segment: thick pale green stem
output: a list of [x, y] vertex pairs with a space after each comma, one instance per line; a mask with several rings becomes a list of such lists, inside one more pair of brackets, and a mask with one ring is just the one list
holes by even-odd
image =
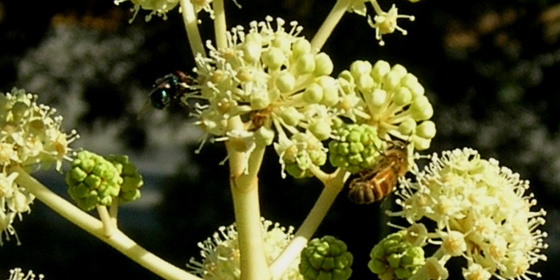
[[206, 58], [206, 53], [204, 47], [200, 34], [198, 27], [197, 17], [192, 4], [190, 0], [180, 0], [180, 3], [182, 11], [183, 19], [189, 41], [194, 59], [199, 54]]
[[226, 34], [227, 28], [225, 13], [224, 4], [223, 0], [215, 0], [211, 3], [213, 3], [214, 15], [215, 15], [214, 22], [214, 27], [216, 38], [216, 43], [217, 49], [223, 49], [227, 47], [227, 38]]
[[66, 219], [113, 247], [125, 255], [154, 273], [165, 279], [181, 280], [203, 280], [169, 263], [141, 247], [119, 230], [115, 229], [110, 236], [106, 236], [102, 222], [79, 209], [75, 206], [51, 191], [33, 178], [20, 168], [13, 168], [19, 174], [15, 182], [31, 193], [39, 200]]
[[295, 234], [295, 236], [285, 249], [282, 252], [273, 262], [270, 267], [273, 279], [280, 279], [285, 271], [305, 247], [308, 241], [313, 235], [322, 221], [332, 204], [343, 187], [348, 175], [348, 173], [338, 168], [329, 178], [324, 181], [325, 186], [317, 201], [301, 226]]
[[314, 37], [311, 42], [312, 51], [317, 52], [321, 49], [336, 26], [344, 14], [350, 6], [353, 0], [338, 0], [333, 8]]
[[[234, 139], [226, 142], [226, 146], [228, 151], [230, 172], [230, 183], [234, 205], [236, 223], [240, 253], [241, 269], [241, 280], [265, 280], [270, 279], [270, 274], [266, 260], [263, 241], [258, 189], [258, 172], [260, 169], [265, 149], [263, 146], [258, 146], [252, 151], [248, 161], [245, 152], [238, 151], [237, 146]], [[243, 130], [243, 124], [238, 116], [229, 120], [229, 131], [238, 130]]]

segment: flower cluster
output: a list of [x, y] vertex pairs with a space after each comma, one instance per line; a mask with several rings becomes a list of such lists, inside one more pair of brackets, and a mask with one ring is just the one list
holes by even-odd
[[[237, 231], [234, 224], [227, 227], [220, 227], [218, 232], [203, 242], [197, 243], [201, 249], [202, 263], [191, 258], [189, 268], [206, 280], [240, 279], [240, 256], [237, 235]], [[266, 259], [269, 264], [279, 255], [293, 237], [293, 228], [291, 227], [287, 230], [276, 223], [262, 219], [262, 230], [264, 241], [264, 247]], [[304, 280], [298, 271], [299, 256], [292, 263], [281, 279], [286, 280]]]
[[365, 169], [371, 168], [378, 159], [380, 152], [381, 142], [374, 127], [364, 124], [360, 125], [354, 124], [347, 125], [342, 123], [340, 126], [336, 126], [334, 133], [337, 137], [329, 142], [329, 157], [330, 161], [333, 166], [342, 168], [352, 173], [357, 173]]
[[369, 125], [375, 128], [380, 139], [390, 142], [391, 136], [411, 142], [416, 150], [423, 150], [429, 148], [431, 141], [436, 132], [435, 124], [429, 120], [433, 114], [433, 108], [425, 94], [425, 90], [416, 77], [407, 71], [405, 67], [398, 64], [391, 66], [386, 61], [380, 60], [373, 65], [366, 61], [355, 61], [348, 70], [343, 71], [339, 76], [340, 89], [343, 93], [338, 108], [341, 115], [351, 119], [356, 123]]
[[[13, 89], [12, 93], [0, 94], [0, 232], [5, 232], [8, 239], [10, 235], [16, 235], [12, 224], [15, 217], [22, 218], [21, 214], [30, 211], [30, 205], [35, 197], [14, 182], [19, 174], [9, 171], [11, 167], [18, 166], [27, 171], [34, 171], [40, 168], [47, 168], [55, 165], [59, 172], [63, 159], [70, 159], [71, 151], [67, 145], [78, 137], [74, 130], [69, 135], [61, 131], [62, 116], [53, 116], [56, 110], [44, 105], [36, 103], [37, 96], [28, 94], [23, 90]], [[0, 237], [0, 246], [3, 241]]]
[[353, 255], [347, 251], [347, 247], [344, 242], [332, 236], [325, 236], [321, 238], [316, 238], [310, 241], [305, 249], [301, 253], [301, 261], [299, 265], [299, 269], [305, 280], [319, 280], [324, 279], [341, 280], [345, 280], [349, 279], [352, 273], [351, 266], [353, 262]]
[[89, 211], [97, 205], [109, 206], [116, 201], [122, 203], [136, 200], [140, 197], [140, 193], [139, 189], [143, 184], [142, 176], [138, 173], [136, 168], [133, 163], [129, 162], [128, 157], [117, 155], [111, 155], [106, 158], [87, 151], [80, 151], [73, 161], [70, 169], [66, 175], [66, 182], [68, 186], [68, 192], [72, 199], [76, 201], [79, 207], [85, 211]]
[[[208, 43], [209, 58], [200, 56], [196, 58], [197, 65], [196, 69], [199, 97], [206, 102], [197, 104], [196, 113], [199, 118], [198, 125], [212, 137], [246, 143], [235, 147], [240, 147], [240, 151], [246, 152], [256, 145], [271, 145], [276, 135], [281, 146], [289, 142], [299, 142], [289, 137], [303, 132], [306, 138], [316, 138], [310, 142], [324, 141], [330, 137], [333, 110], [339, 99], [337, 80], [329, 76], [333, 70], [333, 63], [325, 53], [315, 53], [311, 48], [310, 42], [298, 35], [303, 28], [293, 21], [289, 30], [284, 29], [285, 22], [281, 19], [276, 20], [276, 28], [272, 27], [273, 18], [267, 17], [266, 21], [250, 23], [250, 28], [247, 32], [240, 25], [228, 33], [228, 46], [223, 49], [217, 49]], [[245, 122], [245, 128], [241, 131], [228, 129], [228, 120], [239, 115]], [[277, 148], [280, 153], [287, 149]], [[291, 153], [284, 154], [292, 157]]]
[[[547, 247], [543, 240], [547, 234], [536, 228], [545, 223], [545, 210], [533, 211], [530, 208], [536, 205], [536, 201], [531, 194], [525, 194], [529, 186], [529, 181], [520, 180], [519, 175], [504, 167], [500, 167], [497, 161], [493, 159], [487, 160], [481, 159], [478, 153], [471, 149], [458, 150], [443, 152], [441, 158], [434, 154], [430, 163], [422, 172], [418, 172], [416, 182], [406, 181], [400, 194], [400, 198], [397, 202], [403, 209], [390, 215], [404, 217], [412, 224], [419, 245], [428, 239], [433, 244], [440, 244], [439, 248], [433, 256], [426, 259], [426, 264], [418, 273], [429, 274], [432, 279], [444, 279], [448, 277], [448, 273], [444, 266], [449, 258], [459, 256], [466, 258], [468, 267], [462, 271], [465, 279], [489, 279], [492, 275], [500, 279], [529, 279], [529, 275], [540, 275], [529, 270], [530, 266], [540, 260], [546, 260], [546, 256], [540, 252]], [[432, 220], [437, 228], [432, 232], [428, 232], [422, 221]]]
[[425, 263], [423, 247], [410, 243], [407, 239], [407, 231], [400, 231], [389, 235], [385, 238], [373, 248], [370, 254], [371, 259], [368, 266], [372, 272], [378, 275], [380, 279], [407, 279], [418, 271], [419, 268]]

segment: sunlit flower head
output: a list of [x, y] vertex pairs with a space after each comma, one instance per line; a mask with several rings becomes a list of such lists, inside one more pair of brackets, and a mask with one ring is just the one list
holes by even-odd
[[421, 225], [427, 219], [433, 221], [436, 228], [428, 234], [430, 244], [440, 244], [435, 256], [442, 265], [451, 257], [465, 257], [469, 266], [463, 272], [465, 279], [488, 279], [490, 274], [500, 279], [529, 279], [540, 274], [529, 270], [530, 266], [540, 260], [546, 260], [546, 256], [541, 251], [548, 247], [544, 242], [546, 233], [537, 228], [545, 223], [545, 211], [541, 209], [536, 211], [530, 209], [537, 204], [532, 194], [526, 194], [530, 182], [520, 179], [518, 174], [505, 167], [501, 167], [495, 159], [483, 160], [475, 150], [466, 149], [443, 152], [441, 157], [434, 153], [429, 165], [421, 172], [416, 172], [416, 182], [405, 181], [399, 194], [400, 198], [397, 202], [404, 209], [389, 215], [405, 217], [412, 225]]
[[[214, 233], [212, 237], [197, 244], [201, 249], [201, 255], [202, 259], [200, 262], [192, 258], [187, 266], [195, 273], [199, 275], [206, 280], [240, 279], [240, 252], [239, 252], [237, 231], [235, 225], [231, 225], [227, 227], [220, 227], [218, 232]], [[273, 224], [272, 222], [262, 219], [262, 231], [264, 239], [264, 248], [267, 263], [271, 263], [282, 251], [293, 237], [293, 227], [287, 229], [281, 226], [277, 223]], [[303, 278], [299, 273], [298, 265], [301, 258], [297, 257], [293, 261], [291, 265], [281, 279], [286, 280], [302, 280]]]
[[68, 145], [78, 137], [74, 130], [68, 134], [64, 133], [61, 128], [62, 116], [54, 116], [56, 110], [47, 106], [36, 103], [37, 97], [36, 95], [27, 94], [24, 90], [13, 89], [11, 93], [0, 94], [0, 169], [4, 170], [10, 165], [18, 165], [29, 171], [33, 171], [39, 168], [47, 168], [54, 165], [59, 171], [63, 160], [69, 160], [72, 152]]
[[429, 120], [433, 114], [433, 108], [426, 96], [424, 88], [415, 76], [407, 71], [402, 65], [397, 64], [392, 66], [385, 61], [379, 60], [372, 66], [368, 61], [356, 61], [350, 66], [350, 70], [343, 71], [338, 78], [342, 94], [338, 107], [339, 113], [359, 124], [366, 124], [373, 127], [377, 132], [378, 137], [382, 140], [389, 141], [394, 137], [410, 142], [416, 150], [424, 150], [430, 147], [431, 140], [436, 134], [435, 123]]
[[[209, 58], [200, 56], [196, 57], [197, 90], [195, 100], [204, 100], [195, 106], [195, 114], [198, 118], [197, 124], [213, 138], [228, 139], [231, 134], [227, 127], [229, 118], [241, 116], [247, 131], [256, 132], [263, 128], [261, 136], [266, 136], [266, 140], [283, 138], [288, 139], [299, 133], [311, 134], [320, 141], [330, 138], [332, 118], [339, 99], [337, 80], [329, 76], [333, 70], [333, 63], [325, 53], [315, 53], [311, 48], [310, 42], [299, 35], [302, 29], [296, 22], [291, 22], [287, 29], [284, 20], [267, 17], [265, 21], [251, 22], [248, 30], [241, 26], [234, 27], [227, 35], [228, 40], [226, 49], [217, 49], [208, 42]], [[273, 141], [262, 141], [255, 139], [254, 143], [270, 145]]]

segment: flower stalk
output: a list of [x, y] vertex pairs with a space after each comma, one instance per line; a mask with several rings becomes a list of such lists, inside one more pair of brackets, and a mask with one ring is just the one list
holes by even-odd
[[343, 188], [345, 182], [349, 175], [349, 173], [341, 169], [337, 169], [334, 173], [330, 174], [329, 178], [324, 181], [325, 186], [318, 199], [292, 240], [285, 248], [282, 252], [273, 262], [270, 267], [270, 269], [274, 279], [279, 279], [290, 264], [294, 258], [296, 258], [306, 246], [308, 241], [313, 235], [322, 221], [337, 196]]
[[23, 187], [55, 212], [84, 230], [100, 239], [142, 266], [165, 279], [174, 280], [201, 280], [201, 279], [169, 263], [140, 246], [121, 231], [115, 228], [114, 232], [109, 236], [107, 236], [102, 222], [82, 211], [72, 204], [51, 191], [46, 187], [32, 177], [20, 167], [14, 167], [12, 171], [19, 174], [16, 180], [17, 184]]
[[[258, 179], [257, 175], [261, 165], [265, 150], [265, 146], [258, 146], [252, 151], [247, 164], [246, 154], [249, 151], [239, 151], [233, 146], [232, 141], [227, 141], [226, 145], [228, 152], [228, 156], [230, 172], [230, 184], [234, 205], [235, 217], [238, 234], [239, 248], [241, 256], [241, 279], [247, 280], [270, 279], [270, 273], [266, 261], [261, 226], [261, 220], [258, 190]], [[229, 128], [233, 130], [242, 129], [243, 125], [239, 118], [231, 118], [229, 124]]]
[[189, 43], [194, 57], [200, 54], [204, 57], [206, 57], [205, 49], [198, 29], [197, 16], [194, 10], [194, 8], [190, 0], [180, 0], [180, 4], [181, 6], [183, 19], [187, 34]]
[[352, 0], [338, 0], [333, 8], [323, 23], [318, 31], [315, 35], [311, 42], [311, 47], [312, 52], [318, 53], [327, 40], [334, 29], [344, 14], [352, 4]]

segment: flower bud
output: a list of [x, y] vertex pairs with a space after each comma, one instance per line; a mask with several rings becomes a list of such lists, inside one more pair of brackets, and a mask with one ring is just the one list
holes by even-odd
[[315, 76], [318, 76], [329, 75], [333, 72], [334, 66], [329, 56], [325, 53], [320, 53], [315, 56], [315, 61], [316, 67], [314, 71]]

